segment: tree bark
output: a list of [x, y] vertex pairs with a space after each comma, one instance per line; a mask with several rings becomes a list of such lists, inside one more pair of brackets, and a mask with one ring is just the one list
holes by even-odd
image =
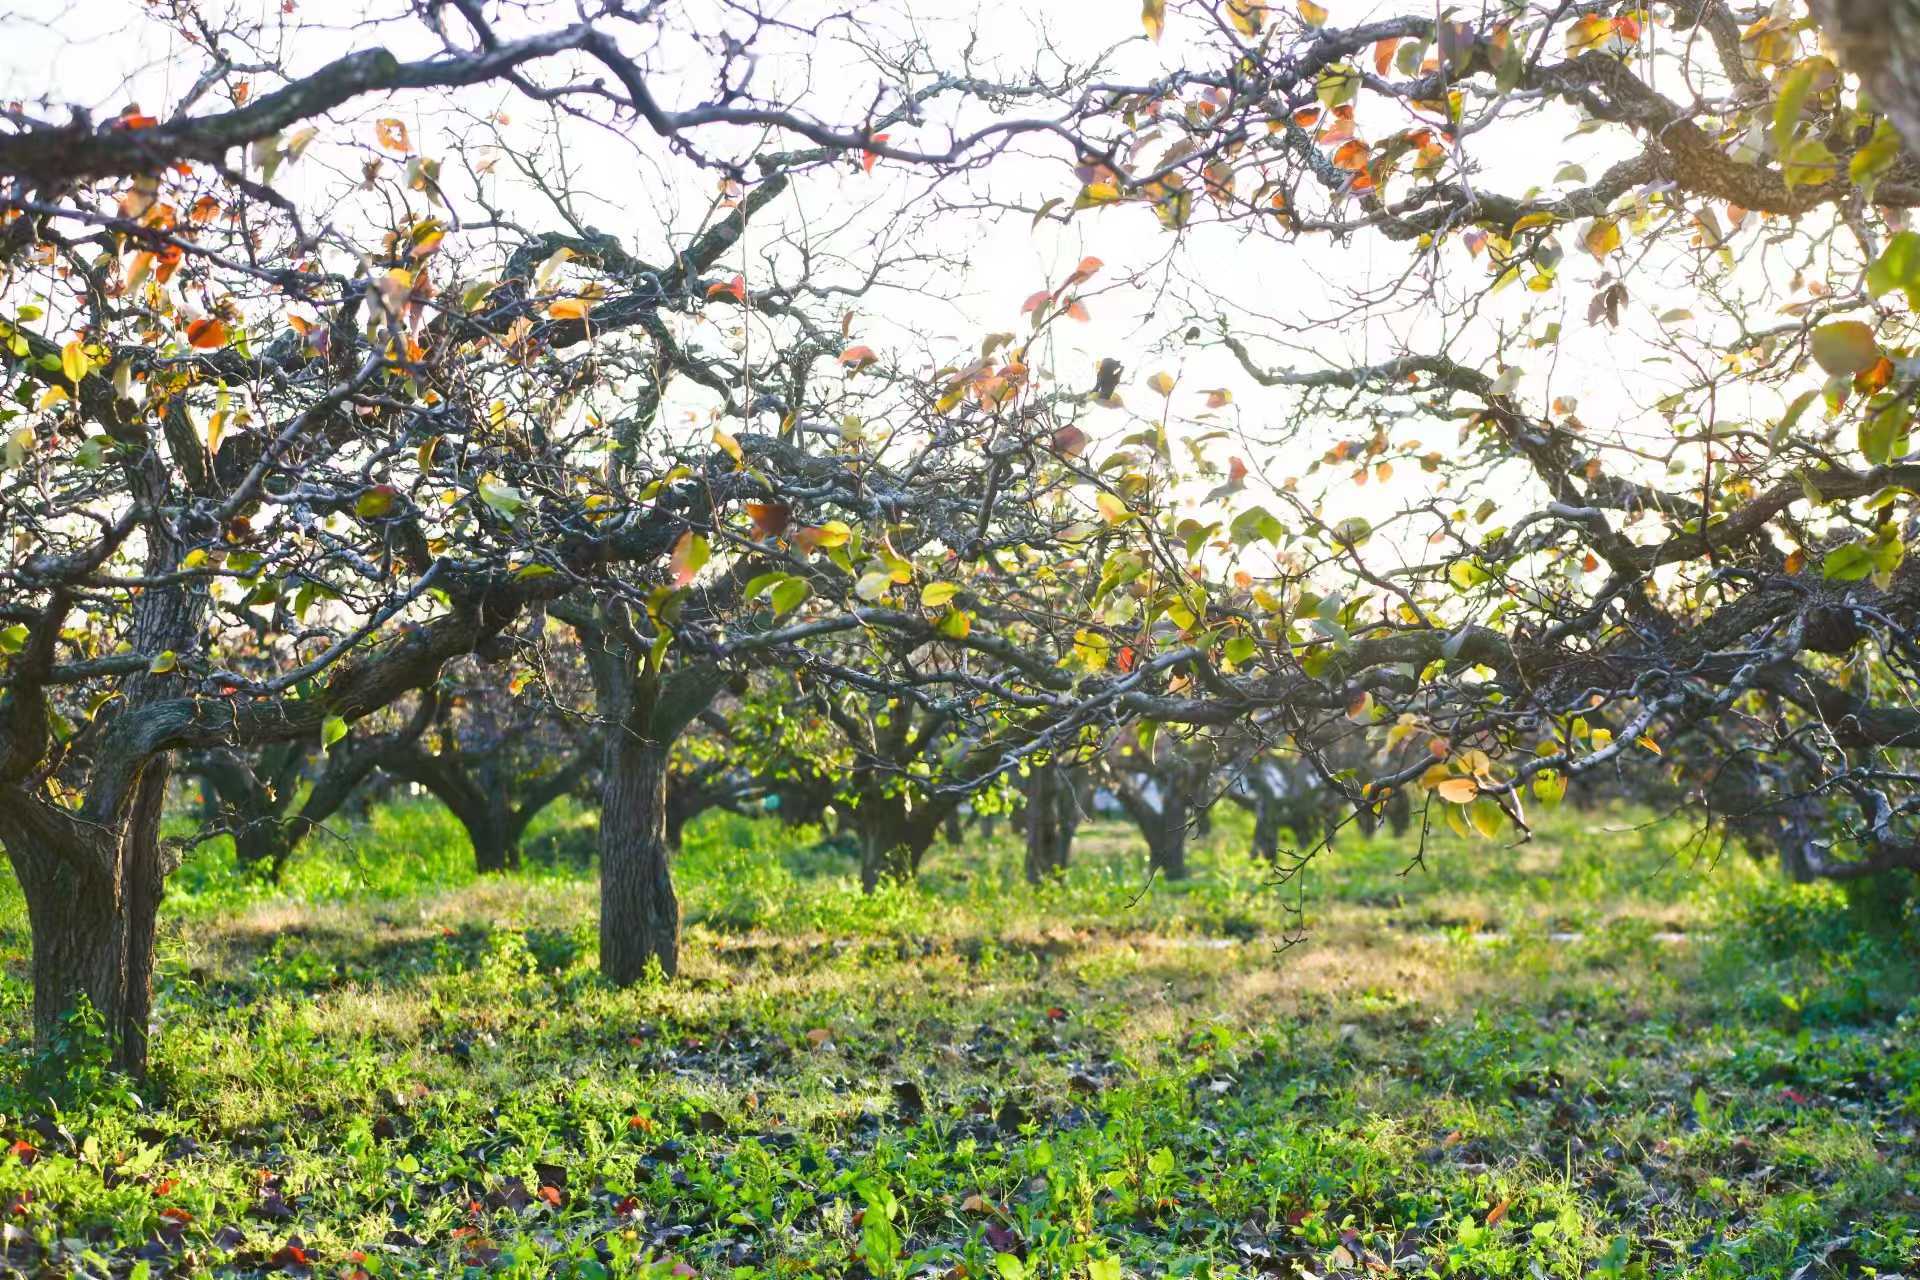
[[1176, 782], [1167, 786], [1156, 829], [1148, 834], [1150, 866], [1167, 880], [1182, 880], [1188, 875], [1186, 856], [1188, 829], [1188, 799]]
[[677, 972], [680, 917], [669, 864], [666, 797], [668, 744], [631, 732], [614, 732], [608, 740], [603, 779], [599, 833], [601, 893], [601, 974], [617, 985], [630, 985], [646, 975], [650, 962], [657, 961], [661, 973], [669, 978]]
[[0, 832], [27, 903], [32, 940], [33, 1019], [37, 1044], [50, 1045], [83, 998], [97, 1014], [109, 1045], [111, 1066], [136, 1076], [145, 1074], [152, 1003], [153, 952], [167, 861], [158, 836], [169, 774], [164, 759], [149, 762], [136, 781], [127, 816], [118, 830], [99, 831], [0, 795]]
[[1920, 7], [1911, 0], [1812, 0], [1811, 9], [1820, 32], [1844, 69], [1857, 73], [1879, 111], [1884, 112], [1911, 151], [1920, 151]]
[[1025, 875], [1029, 883], [1038, 884], [1066, 869], [1069, 861], [1071, 830], [1063, 819], [1062, 808], [1072, 806], [1071, 788], [1057, 767], [1049, 763], [1034, 767], [1027, 780], [1026, 791], [1027, 803]]
[[1255, 819], [1252, 840], [1252, 852], [1255, 860], [1272, 863], [1278, 860], [1281, 826], [1280, 805], [1262, 795], [1253, 805]]
[[1187, 876], [1186, 851], [1189, 802], [1186, 789], [1187, 771], [1179, 768], [1163, 768], [1150, 775], [1158, 797], [1149, 797], [1133, 778], [1123, 773], [1113, 775], [1115, 794], [1141, 831], [1148, 845], [1150, 868], [1169, 880], [1183, 879]]
[[668, 833], [668, 765], [673, 743], [726, 686], [726, 677], [714, 664], [694, 663], [666, 676], [592, 618], [568, 619], [580, 634], [602, 719], [607, 726], [600, 783], [601, 808], [599, 825], [601, 974], [614, 985], [629, 985], [645, 977], [652, 961], [667, 978], [677, 974], [681, 914], [672, 881]]
[[862, 890], [872, 894], [885, 880], [906, 882], [914, 878], [944, 819], [948, 806], [923, 806], [909, 810], [902, 795], [868, 795], [854, 808], [852, 817], [860, 837]]

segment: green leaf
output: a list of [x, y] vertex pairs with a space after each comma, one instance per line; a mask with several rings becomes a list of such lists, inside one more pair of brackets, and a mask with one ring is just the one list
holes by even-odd
[[348, 735], [349, 727], [343, 717], [331, 716], [324, 719], [321, 736], [322, 746], [325, 750]]
[[1812, 91], [1816, 74], [1823, 69], [1820, 64], [1826, 61], [1821, 58], [1810, 58], [1793, 67], [1782, 80], [1780, 94], [1775, 104], [1770, 133], [1776, 151], [1784, 155], [1787, 151], [1806, 100]]
[[1861, 419], [1858, 430], [1858, 444], [1861, 452], [1874, 466], [1884, 465], [1907, 452], [1908, 442], [1908, 428], [1911, 422], [1911, 409], [1902, 401], [1897, 400]]
[[1854, 153], [1849, 162], [1848, 175], [1851, 181], [1862, 188], [1869, 200], [1880, 177], [1890, 170], [1902, 151], [1901, 141], [1889, 121], [1881, 119], [1876, 125], [1867, 144]]
[[1811, 342], [1812, 356], [1824, 371], [1835, 376], [1854, 375], [1872, 367], [1880, 355], [1873, 328], [1862, 321], [1835, 321], [1820, 326], [1813, 331]]
[[1782, 179], [1789, 189], [1799, 185], [1819, 185], [1829, 181], [1837, 174], [1837, 161], [1833, 154], [1820, 138], [1804, 138], [1794, 143], [1782, 156]]
[[771, 601], [777, 617], [789, 613], [807, 599], [811, 593], [811, 587], [806, 580], [797, 576], [789, 576], [774, 588], [771, 595]]
[[354, 509], [356, 516], [363, 519], [375, 519], [384, 517], [391, 513], [398, 499], [398, 492], [393, 486], [384, 484], [371, 487], [356, 498]]
[[29, 635], [29, 631], [25, 624], [15, 624], [0, 630], [0, 653], [14, 653], [22, 650]]
[[1873, 559], [1862, 542], [1852, 542], [1835, 548], [1824, 557], [1822, 563], [1822, 574], [1826, 579], [1841, 581], [1855, 581], [1867, 578], [1874, 571]]
[[165, 650], [154, 657], [149, 664], [149, 672], [157, 674], [171, 672], [177, 668], [177, 656], [173, 650]]
[[884, 567], [869, 570], [861, 575], [855, 585], [855, 595], [864, 602], [872, 603], [884, 596], [892, 584], [892, 572]]
[[921, 605], [929, 609], [942, 607], [951, 601], [959, 591], [958, 583], [940, 581], [927, 584], [921, 592]]
[[1227, 660], [1237, 667], [1249, 661], [1257, 652], [1257, 645], [1252, 638], [1241, 635], [1230, 638], [1224, 646], [1224, 654]]
[[525, 505], [524, 495], [516, 488], [495, 482], [482, 480], [478, 487], [478, 494], [482, 501], [502, 517], [509, 520], [513, 520]]
[[1355, 97], [1360, 86], [1360, 74], [1349, 64], [1334, 64], [1322, 72], [1316, 83], [1315, 92], [1322, 105], [1329, 110], [1352, 101]]
[[1920, 308], [1920, 233], [1901, 231], [1892, 236], [1886, 248], [1867, 270], [1865, 280], [1869, 293], [1876, 299], [1895, 289], [1901, 289], [1906, 293], [1910, 307]]
[[1818, 389], [1803, 392], [1789, 406], [1782, 418], [1769, 433], [1769, 445], [1776, 453], [1785, 442], [1808, 406], [1819, 396]]

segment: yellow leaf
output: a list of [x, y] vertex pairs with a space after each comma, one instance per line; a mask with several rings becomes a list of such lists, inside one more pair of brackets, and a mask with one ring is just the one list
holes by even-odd
[[1096, 495], [1096, 504], [1102, 516], [1109, 524], [1117, 525], [1126, 521], [1132, 514], [1121, 499], [1110, 493], [1102, 492]]
[[713, 433], [713, 442], [730, 456], [737, 464], [744, 465], [744, 460], [741, 447], [736, 439], [724, 430], [716, 427]]
[[586, 320], [592, 304], [585, 298], [574, 297], [554, 300], [548, 307], [548, 313], [551, 318], [558, 320]]
[[1577, 54], [1601, 47], [1614, 35], [1614, 26], [1610, 20], [1595, 13], [1580, 19], [1568, 31], [1566, 45], [1569, 54]]
[[1142, 19], [1143, 25], [1150, 38], [1156, 42], [1160, 40], [1164, 31], [1165, 21], [1166, 0], [1144, 0], [1142, 11]]
[[1597, 259], [1602, 259], [1620, 248], [1622, 241], [1621, 233], [1617, 221], [1610, 219], [1596, 219], [1589, 227], [1583, 237], [1583, 247]]
[[376, 140], [382, 147], [398, 152], [405, 153], [411, 149], [407, 127], [402, 121], [394, 118], [384, 118], [377, 121], [375, 125]]
[[1299, 13], [1302, 19], [1309, 27], [1320, 28], [1327, 22], [1328, 10], [1312, 0], [1297, 0]]
[[86, 376], [91, 367], [84, 345], [78, 338], [65, 344], [61, 351], [61, 363], [63, 373], [76, 388], [81, 380]]
[[1148, 386], [1157, 393], [1164, 395], [1170, 395], [1175, 388], [1176, 380], [1164, 371], [1153, 375], [1148, 382]]

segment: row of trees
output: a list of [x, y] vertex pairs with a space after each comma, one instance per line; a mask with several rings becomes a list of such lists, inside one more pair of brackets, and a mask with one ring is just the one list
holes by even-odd
[[[1857, 876], [1915, 867], [1915, 627], [1912, 297], [1920, 295], [1920, 162], [1903, 127], [1904, 45], [1845, 39], [1837, 65], [1816, 39], [1859, 18], [1688, 0], [1650, 12], [1617, 3], [1521, 5], [1338, 26], [1318, 4], [1149, 3], [1116, 19], [1134, 38], [1085, 52], [1023, 37], [996, 59], [968, 40], [725, 7], [446, 4], [368, 9], [345, 50], [289, 12], [216, 20], [192, 3], [140, 11], [202, 65], [102, 119], [64, 107], [63, 85], [0, 112], [0, 334], [8, 399], [0, 495], [0, 834], [32, 919], [36, 1024], [45, 1032], [82, 995], [102, 1013], [121, 1066], [145, 1063], [155, 919], [177, 851], [160, 837], [171, 778], [190, 761], [266, 866], [375, 770], [420, 781], [488, 832], [485, 857], [504, 861], [527, 807], [490, 770], [537, 745], [547, 788], [598, 778], [603, 970], [616, 982], [674, 962], [678, 915], [667, 862], [674, 750], [744, 680], [785, 679], [841, 744], [870, 877], [904, 872], [961, 798], [1127, 739], [1153, 761], [1280, 751], [1359, 811], [1430, 802], [1462, 829], [1518, 834], [1571, 784], [1641, 776], [1786, 851], [1802, 873]], [[985, 300], [942, 335], [976, 236], [1013, 225], [1074, 247], [1017, 311]], [[1195, 784], [1130, 794], [1164, 864]], [[1097, 362], [1079, 339], [1107, 309], [1130, 318], [1135, 348]], [[515, 698], [579, 709], [526, 738]], [[553, 628], [578, 637], [577, 669], [549, 660]], [[316, 746], [326, 762], [309, 789], [288, 782]]]
[[[1161, 739], [1144, 746], [1130, 728], [1075, 750], [1029, 759], [1012, 776], [978, 789], [939, 788], [932, 767], [942, 753], [967, 748], [964, 738], [905, 712], [900, 700], [837, 696], [771, 675], [723, 691], [676, 740], [666, 770], [664, 850], [676, 854], [687, 822], [712, 809], [772, 818], [845, 842], [857, 853], [865, 889], [915, 875], [935, 845], [993, 833], [1007, 820], [1026, 842], [1025, 875], [1036, 884], [1068, 867], [1077, 828], [1094, 815], [1130, 819], [1140, 830], [1154, 874], [1185, 879], [1188, 838], [1219, 804], [1232, 803], [1254, 816], [1251, 856], [1284, 870], [1334, 840], [1344, 826], [1388, 817], [1403, 834], [1412, 816], [1404, 794], [1357, 814], [1339, 788], [1314, 775], [1309, 759], [1280, 755], [1258, 740]], [[468, 680], [458, 662], [440, 684], [325, 747], [316, 738], [277, 744], [248, 758], [232, 751], [192, 753], [180, 765], [201, 817], [194, 841], [229, 836], [240, 867], [274, 881], [301, 844], [335, 819], [349, 820], [405, 784], [443, 804], [465, 831], [482, 874], [517, 868], [530, 821], [563, 796], [596, 803], [606, 746], [591, 706], [555, 705]], [[1350, 746], [1315, 758], [1361, 758], [1365, 747]], [[549, 638], [549, 653], [572, 646]]]

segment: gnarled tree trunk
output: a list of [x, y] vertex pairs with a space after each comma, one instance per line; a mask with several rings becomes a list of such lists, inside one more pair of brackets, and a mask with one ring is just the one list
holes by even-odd
[[602, 759], [598, 840], [600, 863], [600, 969], [604, 979], [625, 986], [645, 978], [652, 961], [667, 978], [677, 974], [680, 931], [679, 906], [672, 881], [668, 827], [668, 765], [674, 742], [726, 686], [727, 678], [713, 663], [693, 663], [668, 676], [610, 633], [595, 616], [577, 611], [566, 619], [580, 634], [606, 735]]
[[680, 918], [669, 862], [666, 786], [669, 745], [647, 736], [644, 724], [614, 731], [607, 741], [602, 784], [599, 833], [601, 898], [600, 937], [602, 974], [615, 984], [626, 985], [641, 979], [656, 960], [663, 975], [671, 977], [677, 972]]
[[852, 810], [851, 819], [860, 839], [862, 889], [871, 894], [885, 881], [907, 881], [913, 879], [949, 812], [959, 801], [947, 798], [919, 803], [909, 808], [906, 796], [865, 790]]
[[169, 773], [164, 760], [155, 759], [139, 773], [125, 817], [117, 829], [91, 827], [43, 806], [0, 795], [0, 834], [26, 899], [32, 938], [33, 1016], [36, 1042], [49, 1045], [84, 998], [100, 1018], [115, 1067], [137, 1076], [145, 1073], [152, 1000], [153, 952], [167, 861], [158, 835]]
[[1075, 807], [1070, 782], [1053, 763], [1035, 765], [1026, 781], [1026, 845], [1025, 872], [1028, 882], [1036, 884], [1066, 869], [1069, 861], [1072, 831], [1068, 816]]
[[1148, 845], [1150, 869], [1170, 880], [1184, 879], [1187, 875], [1186, 854], [1189, 815], [1188, 770], [1176, 767], [1157, 770], [1150, 776], [1147, 787], [1123, 773], [1115, 777], [1115, 793], [1137, 825]]

